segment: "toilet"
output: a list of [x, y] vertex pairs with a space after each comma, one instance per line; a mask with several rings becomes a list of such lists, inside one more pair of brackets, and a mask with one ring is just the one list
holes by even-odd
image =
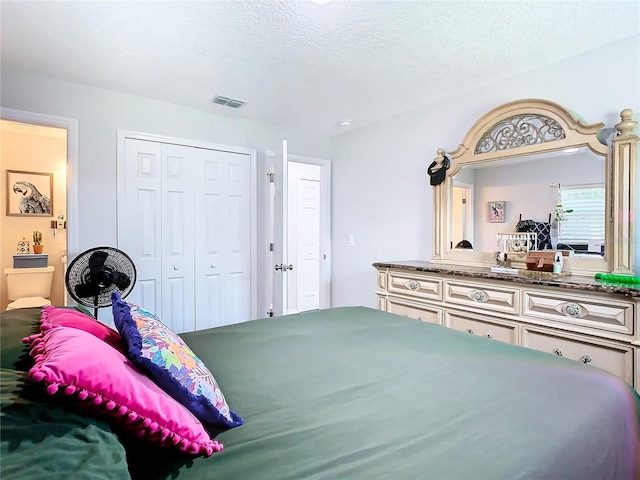
[[48, 298], [50, 296], [53, 276], [55, 269], [53, 266], [38, 268], [5, 268], [4, 273], [7, 280], [7, 295], [11, 303], [7, 306], [7, 310], [32, 307], [39, 307], [52, 304]]

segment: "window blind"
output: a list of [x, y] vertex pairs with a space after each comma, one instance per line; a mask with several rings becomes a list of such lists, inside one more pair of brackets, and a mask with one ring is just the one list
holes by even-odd
[[562, 186], [561, 199], [563, 210], [573, 210], [573, 212], [564, 214], [564, 220], [560, 223], [558, 237], [559, 242], [567, 244], [587, 244], [589, 240], [604, 240], [605, 236], [605, 189], [603, 185]]

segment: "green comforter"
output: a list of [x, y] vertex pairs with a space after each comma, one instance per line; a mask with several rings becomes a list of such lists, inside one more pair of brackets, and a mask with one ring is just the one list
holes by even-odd
[[[208, 458], [191, 458], [120, 439], [127, 451], [130, 474], [133, 478], [274, 480], [297, 479], [552, 479], [631, 479], [640, 477], [639, 398], [627, 384], [607, 373], [581, 363], [361, 307], [352, 307], [267, 319], [181, 335], [214, 373], [232, 409], [244, 417], [245, 425], [217, 435], [226, 448]], [[6, 450], [3, 425], [3, 458]]]

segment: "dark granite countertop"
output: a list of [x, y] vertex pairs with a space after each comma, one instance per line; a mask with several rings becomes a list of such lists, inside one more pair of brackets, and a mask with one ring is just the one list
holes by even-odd
[[515, 283], [546, 286], [586, 291], [591, 291], [624, 295], [630, 297], [640, 297], [640, 284], [624, 284], [607, 282], [584, 276], [576, 276], [563, 274], [555, 275], [551, 273], [522, 270], [516, 275], [491, 272], [490, 267], [479, 267], [433, 263], [425, 261], [411, 260], [409, 261], [375, 262], [372, 266], [380, 268], [391, 268], [409, 271], [428, 272], [464, 277], [496, 280]]

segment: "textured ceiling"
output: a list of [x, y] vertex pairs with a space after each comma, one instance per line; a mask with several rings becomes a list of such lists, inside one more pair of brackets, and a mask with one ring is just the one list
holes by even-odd
[[[1, 39], [1, 66], [172, 102], [215, 113], [277, 124], [303, 126], [318, 133], [332, 135], [346, 131], [335, 126], [340, 119], [350, 118], [353, 129], [476, 87], [597, 48], [640, 33], [640, 1], [334, 1], [321, 6], [304, 0], [212, 1], [68, 1], [2, 1], [0, 5]], [[209, 100], [218, 93], [250, 102], [238, 111], [212, 104]]]

